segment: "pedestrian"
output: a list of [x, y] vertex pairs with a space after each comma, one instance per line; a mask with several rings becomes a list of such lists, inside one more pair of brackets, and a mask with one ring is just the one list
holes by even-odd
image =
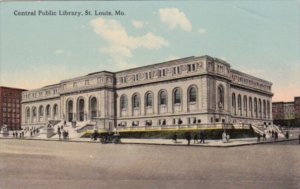
[[272, 129], [272, 138], [274, 138], [274, 131]]
[[99, 135], [98, 130], [94, 130], [94, 136], [93, 134], [94, 140], [95, 141], [97, 141], [97, 139]]
[[204, 143], [203, 144], [205, 143], [204, 139], [205, 141], [205, 136], [203, 132], [200, 132], [200, 143]]
[[260, 142], [261, 135], [259, 134], [257, 134], [257, 142]]
[[199, 143], [198, 138], [198, 136], [195, 132], [194, 137], [194, 144]]
[[285, 135], [286, 139], [289, 139], [289, 132], [287, 131]]
[[230, 139], [230, 135], [228, 133], [226, 136], [226, 140], [228, 143]]
[[61, 140], [61, 130], [59, 126], [57, 129], [58, 137], [59, 135], [59, 140]]
[[16, 132], [16, 138], [18, 138], [18, 132]]
[[13, 132], [13, 139], [15, 136], [15, 132]]
[[227, 142], [227, 135], [225, 131], [222, 133], [222, 139], [223, 143]]
[[172, 138], [173, 139], [176, 144], [177, 142], [177, 136], [178, 138], [177, 133], [175, 133]]
[[278, 132], [275, 132], [274, 135], [276, 141], [278, 138]]
[[266, 141], [266, 134], [264, 132], [263, 137], [263, 141]]
[[190, 133], [187, 133], [186, 136], [187, 142], [188, 142], [187, 144], [189, 147], [190, 143], [191, 138], [192, 138]]
[[31, 138], [33, 134], [31, 130], [30, 133]]

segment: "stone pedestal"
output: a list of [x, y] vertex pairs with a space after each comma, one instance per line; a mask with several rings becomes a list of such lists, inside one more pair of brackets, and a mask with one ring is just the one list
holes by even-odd
[[3, 133], [3, 137], [5, 137], [9, 136], [9, 134], [8, 130], [4, 131], [3, 131], [2, 135]]
[[8, 129], [6, 125], [4, 125], [2, 129], [2, 133], [3, 137], [5, 137], [9, 136], [9, 134]]
[[54, 134], [54, 128], [47, 128], [47, 138], [51, 138]]

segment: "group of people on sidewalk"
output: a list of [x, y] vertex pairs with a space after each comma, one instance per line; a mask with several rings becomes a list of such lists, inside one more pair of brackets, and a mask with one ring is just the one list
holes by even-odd
[[[192, 134], [189, 132], [185, 134], [185, 138], [187, 141], [187, 145], [190, 145], [192, 138], [193, 138], [194, 142], [194, 144], [205, 143], [205, 136], [204, 132], [200, 132], [199, 136], [197, 133], [193, 133], [193, 135], [192, 137]], [[176, 144], [177, 142], [178, 137], [177, 133], [175, 133], [172, 138], [172, 139]]]
[[61, 140], [61, 136], [63, 136], [63, 139], [69, 139], [69, 132], [66, 130], [64, 130], [64, 126], [62, 125], [60, 126], [58, 126], [57, 129], [57, 133], [59, 137], [59, 140]]
[[31, 127], [32, 128], [27, 127], [18, 131], [13, 131], [12, 135], [14, 139], [15, 138], [25, 138], [25, 134], [28, 132], [30, 132], [30, 137], [38, 135], [40, 131], [39, 128]]
[[121, 143], [121, 137], [119, 133], [117, 132], [102, 133], [102, 134], [97, 131], [99, 130], [94, 130], [94, 132], [91, 136], [91, 139], [95, 141], [99, 138], [100, 142], [103, 143]]

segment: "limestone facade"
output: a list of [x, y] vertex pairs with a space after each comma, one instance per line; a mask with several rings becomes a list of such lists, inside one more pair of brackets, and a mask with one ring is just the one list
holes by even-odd
[[69, 122], [74, 121], [78, 122], [93, 121], [100, 127], [104, 128], [123, 127], [168, 126], [202, 124], [212, 124], [221, 123], [236, 124], [271, 123], [272, 119], [271, 111], [272, 107], [272, 94], [271, 89], [272, 83], [230, 68], [230, 64], [222, 60], [208, 56], [199, 57], [191, 57], [115, 72], [102, 71], [75, 78], [64, 80], [57, 84], [34, 90], [27, 91], [22, 93], [22, 122], [23, 126], [44, 124], [51, 120], [59, 120]]

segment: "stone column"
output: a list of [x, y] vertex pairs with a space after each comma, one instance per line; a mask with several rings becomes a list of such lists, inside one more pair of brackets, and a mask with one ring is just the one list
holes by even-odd
[[188, 99], [187, 86], [183, 86], [185, 87], [182, 87], [182, 93], [181, 97], [182, 99], [181, 98], [182, 110], [184, 112], [188, 112]]
[[166, 112], [170, 113], [173, 113], [174, 112], [173, 107], [173, 90], [169, 90], [168, 92], [167, 90], [167, 107], [168, 111]]
[[77, 120], [77, 102], [78, 98], [74, 98], [73, 103], [73, 120], [71, 121], [76, 120]]
[[90, 100], [88, 96], [86, 99], [84, 97], [84, 121], [87, 121], [89, 119], [90, 113], [89, 109], [90, 105]]

